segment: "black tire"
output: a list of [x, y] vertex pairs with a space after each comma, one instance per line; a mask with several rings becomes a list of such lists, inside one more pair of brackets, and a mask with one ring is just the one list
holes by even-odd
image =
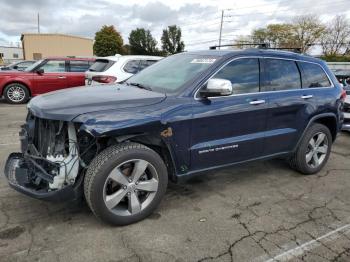
[[[14, 83], [10, 84], [5, 87], [3, 95], [7, 102], [13, 104], [21, 104], [25, 103], [29, 100], [30, 96], [29, 90], [28, 89], [25, 85], [18, 83]], [[20, 96], [17, 100], [12, 94], [11, 96], [11, 90], [15, 89], [14, 88], [20, 92]]]
[[[329, 129], [325, 126], [321, 124], [315, 123], [310, 126], [304, 135], [297, 149], [294, 153], [289, 160], [289, 163], [292, 168], [303, 174], [308, 175], [314, 174], [320, 171], [326, 164], [330, 155], [332, 143], [332, 136]], [[324, 159], [320, 165], [313, 167], [308, 164], [306, 159], [306, 155], [309, 149], [309, 143], [314, 136], [321, 133], [326, 136], [328, 145], [327, 151]]]
[[[103, 221], [110, 224], [122, 226], [137, 222], [145, 218], [151, 214], [160, 203], [166, 191], [168, 180], [167, 168], [161, 157], [153, 150], [141, 144], [130, 142], [129, 142], [111, 146], [103, 151], [93, 159], [88, 168], [84, 180], [84, 193], [87, 203], [94, 214]], [[151, 202], [142, 210], [135, 214], [123, 215], [118, 215], [107, 207], [104, 198], [105, 190], [104, 192], [105, 185], [109, 175], [113, 169], [125, 162], [134, 159], [139, 159], [144, 160], [151, 164], [158, 176], [158, 187]]]

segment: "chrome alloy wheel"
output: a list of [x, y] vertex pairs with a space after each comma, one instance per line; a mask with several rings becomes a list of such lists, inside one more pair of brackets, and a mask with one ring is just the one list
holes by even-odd
[[309, 142], [308, 147], [306, 154], [306, 164], [312, 168], [316, 168], [320, 166], [324, 161], [325, 160], [328, 153], [328, 147], [329, 145], [327, 136], [323, 132], [319, 132], [313, 136]]
[[15, 86], [11, 86], [7, 91], [7, 95], [10, 100], [17, 103], [23, 101], [25, 98], [25, 93], [24, 89], [20, 86], [14, 85]]
[[113, 169], [108, 176], [105, 182], [103, 191], [104, 203], [109, 210], [120, 216], [127, 216], [136, 214], [140, 212], [150, 205], [155, 196], [158, 189], [159, 178], [156, 169], [147, 161], [139, 159], [133, 159], [122, 163]]

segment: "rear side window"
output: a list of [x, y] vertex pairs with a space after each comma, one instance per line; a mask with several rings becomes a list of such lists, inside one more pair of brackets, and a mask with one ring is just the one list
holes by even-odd
[[303, 71], [304, 76], [303, 79], [303, 88], [328, 87], [332, 86], [326, 74], [323, 69], [319, 65], [305, 62], [300, 62], [301, 67]]
[[123, 68], [124, 71], [128, 73], [135, 74], [139, 71], [139, 68], [140, 60], [131, 60], [127, 62]]
[[107, 59], [97, 59], [91, 66], [89, 69], [89, 71], [96, 72], [103, 72], [110, 68], [114, 63], [115, 62]]
[[217, 78], [229, 80], [231, 81], [233, 90], [233, 94], [241, 94], [248, 93], [259, 92], [259, 60], [255, 58], [248, 58], [246, 59], [239, 59], [231, 62], [221, 69], [213, 78]]
[[158, 61], [156, 60], [141, 60], [139, 68], [140, 71], [149, 66], [155, 63], [156, 62]]
[[279, 59], [265, 59], [266, 71], [267, 73], [268, 83], [267, 85], [269, 90], [276, 91], [284, 90], [299, 89], [301, 88], [301, 79], [299, 70], [295, 61]]
[[88, 70], [90, 66], [88, 61], [84, 61], [75, 60], [71, 61], [70, 62], [70, 72], [84, 72]]

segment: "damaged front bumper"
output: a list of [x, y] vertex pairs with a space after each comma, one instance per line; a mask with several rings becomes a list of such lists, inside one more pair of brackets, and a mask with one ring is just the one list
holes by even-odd
[[80, 159], [78, 150], [79, 146], [77, 140], [76, 128], [72, 122], [67, 122], [37, 118], [29, 112], [26, 121], [19, 134], [21, 143], [21, 153], [14, 153], [10, 154], [6, 162], [5, 169], [5, 175], [11, 187], [18, 191], [34, 198], [46, 200], [57, 201], [75, 200], [82, 196], [82, 185], [83, 175], [79, 176], [80, 170]]
[[82, 188], [83, 177], [82, 176], [76, 181], [74, 185], [68, 185], [60, 189], [49, 191], [32, 186], [29, 177], [31, 172], [34, 172], [28, 165], [22, 153], [11, 153], [8, 158], [5, 165], [5, 175], [8, 180], [9, 185], [16, 190], [24, 194], [37, 199], [52, 201], [65, 201], [76, 200], [82, 197], [83, 193]]

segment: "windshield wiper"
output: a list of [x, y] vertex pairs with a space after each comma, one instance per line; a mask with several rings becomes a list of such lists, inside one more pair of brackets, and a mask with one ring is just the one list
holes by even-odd
[[127, 82], [128, 85], [136, 86], [136, 87], [147, 90], [152, 91], [152, 88], [148, 86], [143, 85], [139, 83]]

